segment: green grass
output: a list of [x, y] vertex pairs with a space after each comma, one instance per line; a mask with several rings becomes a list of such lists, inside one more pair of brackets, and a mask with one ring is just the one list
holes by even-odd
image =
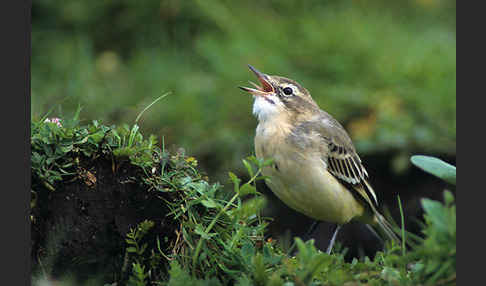
[[[338, 251], [331, 256], [318, 250], [311, 241], [295, 240], [297, 251], [295, 255], [290, 255], [281, 242], [265, 239], [265, 229], [269, 221], [259, 214], [266, 201], [256, 188], [255, 182], [264, 178], [260, 175], [261, 167], [272, 162], [263, 162], [251, 156], [242, 161], [250, 179], [244, 182], [230, 171], [228, 183], [232, 188], [225, 188], [218, 182], [212, 183], [199, 172], [196, 159], [180, 153], [172, 154], [157, 145], [154, 135], [145, 140], [137, 126], [106, 126], [97, 121], [80, 126], [76, 116], [71, 120], [61, 119], [62, 127], [39, 120], [33, 120], [31, 133], [33, 192], [56, 192], [56, 184], [72, 175], [79, 156], [113, 156], [126, 159], [143, 170], [145, 175], [140, 179], [149, 191], [169, 195], [160, 197], [170, 208], [167, 218], [175, 222], [177, 234], [175, 241], [168, 241], [165, 248], [161, 248], [163, 234], [151, 245], [143, 239], [152, 230], [153, 222], [145, 220], [127, 233], [125, 262], [122, 271], [128, 275], [129, 285], [342, 285], [349, 282], [371, 285], [440, 285], [455, 284], [456, 272], [456, 215], [454, 198], [450, 192], [444, 192], [444, 203], [423, 198], [422, 203], [425, 213], [425, 222], [422, 229], [424, 238], [414, 238], [413, 247], [405, 252], [402, 245], [388, 245], [371, 260], [367, 257], [355, 259], [350, 263], [344, 261], [345, 248]], [[37, 205], [34, 199], [31, 206]]]

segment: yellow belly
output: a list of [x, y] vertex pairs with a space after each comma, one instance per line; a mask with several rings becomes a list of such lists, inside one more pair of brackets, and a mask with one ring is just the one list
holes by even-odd
[[326, 170], [324, 161], [317, 159], [291, 158], [287, 160], [277, 155], [274, 158], [277, 168], [268, 166], [263, 171], [263, 175], [271, 177], [265, 181], [274, 194], [291, 208], [312, 218], [318, 220], [342, 224], [349, 222], [353, 218], [362, 216], [364, 212], [364, 208], [360, 202], [333, 176]]

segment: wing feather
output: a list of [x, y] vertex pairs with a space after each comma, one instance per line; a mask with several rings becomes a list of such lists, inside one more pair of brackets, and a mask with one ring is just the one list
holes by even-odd
[[376, 194], [368, 182], [368, 173], [362, 164], [358, 155], [349, 136], [341, 125], [327, 113], [322, 111], [310, 120], [301, 122], [292, 131], [289, 140], [297, 146], [308, 147], [313, 146], [310, 142], [315, 139], [308, 138], [320, 138], [321, 142], [320, 146], [321, 158], [326, 164], [328, 171], [339, 180], [345, 184], [350, 186], [351, 190], [357, 193], [373, 208], [378, 205]]
[[343, 147], [345, 146], [335, 146], [338, 144], [331, 141], [327, 158], [328, 168], [329, 172], [339, 179], [353, 186], [353, 188], [359, 188], [358, 193], [363, 196], [363, 190], [369, 198], [372, 198], [369, 203], [378, 204], [376, 195], [370, 185], [367, 181], [368, 175], [366, 171], [354, 149]]

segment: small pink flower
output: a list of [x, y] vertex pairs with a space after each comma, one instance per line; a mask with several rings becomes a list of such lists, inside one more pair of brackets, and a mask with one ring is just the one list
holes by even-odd
[[60, 118], [50, 118], [52, 119], [46, 118], [44, 122], [47, 122], [54, 123], [60, 127], [62, 127], [61, 120]]

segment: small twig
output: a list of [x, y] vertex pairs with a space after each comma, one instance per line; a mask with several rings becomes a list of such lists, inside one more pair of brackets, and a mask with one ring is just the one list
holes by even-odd
[[169, 258], [162, 250], [160, 247], [160, 241], [158, 235], [157, 238], [157, 247], [159, 252], [163, 257], [169, 261], [172, 261], [173, 259], [174, 258]]
[[177, 234], [176, 240], [174, 244], [173, 253], [173, 255], [177, 255], [177, 251], [179, 239], [180, 239], [180, 235], [182, 231], [179, 231], [175, 230], [176, 236]]

